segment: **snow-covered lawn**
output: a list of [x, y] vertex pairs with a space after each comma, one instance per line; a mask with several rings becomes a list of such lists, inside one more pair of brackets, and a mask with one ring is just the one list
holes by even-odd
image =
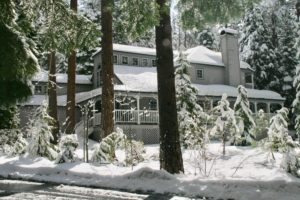
[[[281, 154], [275, 154], [276, 159], [274, 163], [268, 162], [269, 155], [259, 148], [247, 147], [240, 147], [228, 146], [226, 150], [226, 157], [221, 156], [222, 148], [220, 143], [213, 143], [208, 145], [208, 159], [206, 164], [207, 174], [200, 173], [200, 169], [204, 170], [204, 162], [197, 164], [200, 159], [194, 159], [195, 152], [187, 150], [183, 150], [185, 173], [173, 176], [164, 171], [159, 171], [159, 149], [158, 145], [151, 145], [146, 147], [145, 161], [132, 168], [128, 167], [106, 164], [84, 163], [80, 161], [74, 163], [62, 164], [57, 164], [44, 158], [32, 158], [24, 156], [11, 158], [4, 156], [0, 157], [0, 176], [32, 180], [56, 182], [60, 183], [102, 187], [103, 188], [109, 188], [124, 189], [132, 191], [138, 190], [147, 192], [166, 193], [172, 193], [189, 196], [224, 198], [232, 198], [241, 200], [246, 199], [275, 199], [300, 200], [300, 180], [286, 173], [280, 166], [282, 157]], [[121, 162], [125, 156], [123, 151], [119, 150], [117, 156]], [[80, 159], [82, 156], [82, 146], [75, 152]], [[89, 144], [92, 148], [93, 143]]]

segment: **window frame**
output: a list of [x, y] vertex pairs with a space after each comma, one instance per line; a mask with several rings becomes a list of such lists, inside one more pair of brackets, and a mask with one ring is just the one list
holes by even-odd
[[[139, 61], [137, 57], [133, 57], [132, 60], [132, 65], [134, 66], [138, 66], [138, 61]], [[136, 60], [136, 65], [134, 62], [135, 58]]]
[[[42, 85], [35, 85], [34, 88], [34, 92], [35, 94], [39, 94], [42, 93], [43, 87], [42, 89]], [[40, 90], [37, 89], [38, 87], [39, 89]]]
[[[143, 58], [142, 61], [142, 65], [143, 67], [147, 67], [148, 65], [148, 59], [147, 58]], [[144, 60], [145, 62], [146, 60], [146, 66], [145, 64]]]
[[157, 60], [156, 59], [152, 59], [152, 67], [156, 67], [157, 65]]
[[[122, 64], [128, 65], [128, 56], [122, 56]], [[124, 60], [126, 57], [126, 62], [124, 62]]]
[[[245, 73], [245, 83], [248, 84], [252, 84], [253, 82], [252, 74], [250, 73]], [[247, 77], [249, 77], [251, 81], [252, 82], [247, 82]]]
[[117, 55], [113, 55], [113, 64], [117, 64], [118, 62], [118, 56]]
[[[196, 78], [199, 80], [203, 80], [204, 78], [204, 69], [196, 69]], [[197, 76], [199, 75], [198, 71], [201, 71], [202, 76], [201, 77]]]

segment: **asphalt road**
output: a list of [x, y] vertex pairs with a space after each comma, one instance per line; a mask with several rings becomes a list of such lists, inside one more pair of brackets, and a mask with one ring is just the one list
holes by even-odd
[[82, 187], [61, 185], [57, 184], [32, 182], [15, 180], [10, 180], [0, 179], [0, 200], [10, 200], [14, 199], [25, 200], [33, 199], [44, 200], [53, 199], [62, 200], [73, 199], [78, 200], [91, 199], [120, 200], [124, 199], [129, 200], [186, 200], [190, 198], [179, 197], [171, 195], [149, 194], [141, 194], [109, 190]]

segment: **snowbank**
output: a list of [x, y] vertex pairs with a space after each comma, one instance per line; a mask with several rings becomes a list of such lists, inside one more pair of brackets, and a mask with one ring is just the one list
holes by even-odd
[[[100, 187], [101, 188], [107, 188], [124, 189], [130, 191], [138, 191], [161, 193], [169, 193], [188, 196], [199, 197], [230, 198], [242, 200], [245, 199], [273, 199], [298, 200], [300, 193], [300, 179], [295, 178], [285, 172], [280, 166], [282, 157], [281, 154], [275, 154], [277, 160], [271, 165], [267, 160], [269, 155], [258, 148], [244, 147], [227, 147], [227, 155], [224, 157], [220, 156], [222, 149], [220, 143], [214, 143], [209, 145], [207, 168], [210, 172], [208, 177], [200, 173], [200, 168], [204, 166], [204, 161], [199, 166], [194, 158], [195, 152], [188, 150], [184, 151], [183, 155], [185, 171], [186, 174], [172, 175], [165, 171], [159, 170], [158, 153], [158, 146], [152, 145], [146, 147], [146, 160], [133, 168], [117, 166], [111, 164], [105, 165], [90, 163], [83, 163], [80, 161], [73, 163], [58, 164], [43, 158], [31, 158], [27, 156], [23, 156], [11, 158], [2, 156], [0, 159], [0, 176], [7, 177], [41, 181], [49, 181], [58, 183]], [[122, 152], [117, 150], [117, 157], [123, 157]], [[81, 157], [82, 151], [77, 151], [79, 157]]]

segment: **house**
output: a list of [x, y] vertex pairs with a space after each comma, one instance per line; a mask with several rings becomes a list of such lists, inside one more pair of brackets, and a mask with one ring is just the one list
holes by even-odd
[[[114, 77], [115, 103], [115, 124], [123, 129], [127, 134], [131, 134], [137, 139], [142, 140], [146, 143], [157, 143], [159, 138], [158, 120], [159, 122], [158, 109], [156, 58], [156, 49], [150, 48], [113, 44]], [[271, 113], [283, 106], [284, 99], [278, 93], [271, 91], [254, 89], [254, 84], [253, 80], [254, 72], [252, 68], [246, 63], [239, 60], [238, 33], [230, 29], [225, 29], [220, 32], [221, 52], [216, 52], [208, 49], [202, 46], [192, 48], [185, 51], [188, 60], [191, 64], [190, 74], [192, 83], [199, 91], [199, 102], [206, 111], [210, 110], [220, 99], [223, 93], [227, 93], [231, 106], [233, 106], [237, 95], [237, 85], [244, 85], [248, 90], [248, 94], [251, 108], [254, 113], [263, 108], [266, 113]], [[101, 48], [93, 55], [94, 63], [93, 77], [80, 75], [76, 79], [77, 88], [76, 103], [80, 105], [85, 103], [91, 99], [95, 99], [95, 112], [91, 125], [95, 133], [100, 133], [101, 101]], [[63, 88], [58, 89], [58, 98], [59, 106], [63, 109], [66, 103], [65, 78], [57, 78], [58, 84]], [[47, 74], [41, 81], [34, 79], [36, 86], [36, 95], [32, 96], [32, 101], [38, 97], [43, 88], [42, 83], [46, 82]], [[79, 113], [76, 120], [80, 121], [80, 115]], [[93, 134], [96, 139], [99, 134]], [[63, 115], [58, 114], [63, 120]], [[29, 102], [24, 103], [29, 106]], [[46, 92], [42, 92], [44, 96]]]

